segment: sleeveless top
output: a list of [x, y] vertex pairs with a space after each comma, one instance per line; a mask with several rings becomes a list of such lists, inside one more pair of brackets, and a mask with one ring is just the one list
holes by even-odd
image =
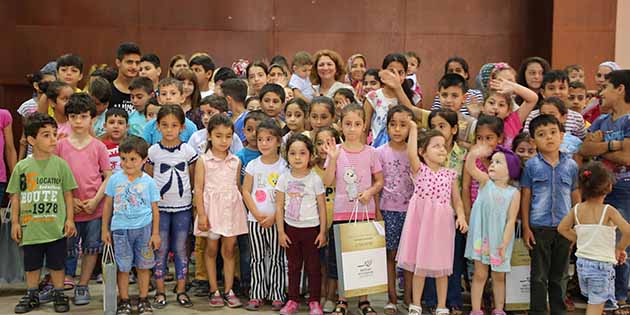
[[580, 224], [578, 217], [578, 205], [576, 204], [574, 208], [574, 214], [576, 222], [575, 229], [577, 236], [577, 247], [576, 256], [582, 258], [603, 262], [612, 263], [616, 263], [615, 253], [616, 241], [615, 226], [611, 226], [603, 225], [603, 221], [609, 205], [605, 205], [600, 220], [598, 224]]

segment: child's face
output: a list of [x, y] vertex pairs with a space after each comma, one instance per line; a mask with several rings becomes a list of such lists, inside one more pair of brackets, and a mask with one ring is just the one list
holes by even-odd
[[516, 80], [515, 73], [510, 69], [504, 69], [496, 73], [496, 79], [501, 79], [506, 81], [515, 82], [516, 82]]
[[350, 99], [349, 99], [340, 93], [336, 93], [333, 98], [333, 100], [335, 104], [336, 114], [339, 115], [345, 106], [346, 105], [350, 103]]
[[406, 58], [408, 65], [407, 71], [407, 75], [410, 75], [416, 73], [418, 69], [419, 65], [418, 60], [414, 57], [406, 57]]
[[57, 129], [51, 125], [45, 125], [38, 130], [36, 137], [28, 136], [27, 139], [28, 143], [35, 149], [41, 153], [50, 154], [54, 152], [57, 146]]
[[540, 114], [545, 115], [551, 115], [555, 117], [562, 124], [564, 124], [566, 120], [566, 115], [562, 115], [556, 106], [552, 104], [548, 103], [543, 103], [540, 108]]
[[345, 138], [347, 142], [355, 142], [360, 141], [362, 133], [364, 132], [365, 127], [365, 123], [363, 118], [357, 111], [352, 111], [347, 113], [343, 118], [342, 123], [342, 131]]
[[430, 123], [433, 129], [440, 131], [445, 138], [447, 143], [451, 143], [453, 138], [458, 132], [458, 126], [451, 126], [449, 122], [442, 117], [437, 115], [431, 119]]
[[100, 115], [107, 110], [108, 106], [108, 103], [103, 103], [99, 101], [99, 100], [92, 96], [91, 98], [95, 104], [96, 110], [97, 115]]
[[257, 145], [256, 130], [257, 127], [260, 122], [255, 119], [248, 119], [245, 123], [243, 130], [244, 133], [246, 138], [247, 143], [247, 147], [251, 149], [257, 149]]
[[494, 93], [489, 96], [484, 103], [482, 107], [482, 113], [486, 115], [495, 116], [500, 117], [498, 118], [505, 119], [510, 113], [510, 106], [508, 102], [504, 96]]
[[571, 70], [569, 74], [568, 73], [569, 78], [569, 82], [579, 82], [584, 83], [585, 79], [585, 74], [583, 70]]
[[357, 81], [361, 81], [363, 77], [363, 76], [367, 69], [366, 68], [365, 62], [363, 58], [357, 57], [358, 58], [354, 58], [350, 67], [350, 74], [352, 79]]
[[547, 125], [539, 126], [535, 131], [533, 136], [537, 149], [542, 153], [549, 153], [558, 152], [561, 143], [564, 135], [556, 124], [549, 124]]
[[463, 89], [459, 86], [451, 86], [447, 88], [440, 88], [439, 93], [439, 97], [441, 105], [445, 108], [450, 109], [458, 113], [464, 101], [464, 96]]
[[148, 78], [154, 83], [158, 82], [161, 74], [161, 68], [159, 67], [156, 68], [152, 63], [147, 61], [142, 61], [144, 62], [140, 62], [139, 67], [139, 76]]
[[331, 126], [333, 122], [333, 117], [329, 110], [327, 104], [316, 103], [312, 105], [310, 112], [309, 117], [310, 124], [313, 129], [318, 129]]
[[261, 109], [261, 105], [259, 100], [255, 99], [250, 101], [249, 101], [247, 105], [247, 110], [250, 111], [260, 110]]
[[83, 77], [81, 72], [77, 67], [73, 66], [61, 66], [58, 70], [58, 78], [64, 82], [72, 86], [72, 87], [76, 87], [78, 83], [82, 78]]
[[106, 121], [104, 126], [106, 134], [112, 141], [117, 142], [121, 141], [125, 137], [127, 133], [128, 125], [126, 119], [123, 117], [115, 115], [111, 115], [113, 116], [108, 117]]
[[398, 79], [401, 85], [404, 81], [406, 77], [406, 72], [402, 63], [398, 62], [392, 62], [387, 66], [386, 70], [388, 70], [394, 74], [395, 74]]
[[597, 71], [595, 79], [598, 89], [602, 89], [603, 85], [606, 80], [604, 76], [613, 71], [612, 70], [611, 68], [606, 66], [600, 66]]
[[317, 73], [320, 79], [320, 81], [325, 80], [334, 80], [336, 72], [337, 71], [335, 62], [328, 56], [324, 55], [325, 56], [321, 56], [317, 62]]
[[163, 140], [174, 141], [178, 139], [179, 135], [184, 128], [184, 125], [179, 121], [175, 115], [170, 114], [161, 118], [158, 124], [158, 129], [162, 134]]
[[227, 152], [231, 146], [233, 134], [233, 130], [227, 126], [221, 125], [217, 125], [219, 126], [214, 127], [211, 132], [209, 137], [212, 144], [212, 150], [219, 152]]
[[393, 114], [393, 115], [387, 127], [390, 138], [394, 143], [404, 143], [409, 135], [409, 121], [411, 117], [408, 113], [404, 112], [397, 112]]
[[552, 97], [553, 96], [557, 97], [566, 102], [567, 102], [568, 98], [568, 81], [554, 81], [546, 84], [543, 89], [542, 94], [544, 98]]
[[325, 131], [317, 133], [316, 143], [315, 141], [317, 156], [319, 160], [325, 160], [327, 156], [327, 154], [325, 150], [325, 145], [329, 139], [333, 138], [333, 134], [328, 131]]
[[160, 86], [159, 91], [158, 102], [162, 105], [168, 104], [172, 104], [181, 105], [185, 99], [179, 89], [174, 84], [172, 85]]
[[210, 70], [206, 72], [202, 65], [192, 65], [191, 68], [197, 79], [197, 81], [201, 86], [201, 84], [209, 82], [212, 76], [212, 71]]
[[[600, 95], [602, 103], [602, 107], [608, 110], [612, 109], [620, 100], [623, 100], [624, 94], [620, 93], [609, 81], [605, 81], [602, 85]], [[627, 89], [625, 93], [630, 93]]]
[[135, 89], [130, 91], [131, 101], [136, 111], [140, 112], [144, 111], [148, 101], [149, 101], [151, 96], [143, 89]]
[[57, 99], [53, 102], [53, 105], [56, 115], [61, 115], [61, 116], [65, 115], [64, 111], [65, 107], [68, 102], [70, 97], [74, 92], [72, 88], [68, 86], [64, 86], [66, 87], [61, 88], [58, 95]]
[[219, 110], [213, 107], [212, 107], [208, 104], [201, 104], [199, 108], [202, 116], [202, 123], [204, 127], [205, 128], [206, 128], [211, 118], [215, 115], [220, 114]]
[[172, 75], [178, 74], [177, 73], [177, 72], [183, 69], [187, 69], [190, 67], [185, 59], [178, 59], [174, 64], [171, 69]]
[[490, 164], [488, 167], [488, 173], [489, 177], [493, 180], [509, 180], [509, 170], [505, 156], [505, 154], [501, 152], [496, 152], [498, 153], [493, 154], [491, 158]]
[[495, 149], [497, 145], [503, 141], [503, 137], [498, 135], [487, 125], [480, 125], [482, 126], [477, 126], [476, 131], [476, 143], [479, 144], [485, 145], [489, 147], [493, 150]]
[[525, 79], [527, 84], [529, 88], [536, 90], [540, 88], [542, 83], [543, 75], [543, 69], [542, 65], [536, 62], [532, 62], [527, 65], [525, 73]]
[[464, 70], [464, 68], [459, 62], [455, 61], [451, 61], [447, 66], [447, 73], [454, 73], [458, 74], [464, 78], [466, 80], [470, 79], [469, 78], [469, 74]]
[[277, 150], [279, 145], [279, 139], [268, 130], [262, 128], [256, 135], [257, 142], [257, 146], [262, 155], [270, 155], [277, 154]]
[[120, 165], [126, 175], [130, 176], [134, 176], [142, 173], [142, 167], [147, 159], [143, 159], [137, 152], [133, 151], [131, 152], [119, 152], [120, 158]]
[[92, 122], [92, 118], [89, 112], [86, 112], [78, 114], [68, 114], [68, 120], [70, 124], [71, 129], [74, 134], [78, 134], [82, 135], [87, 133], [91, 130]]
[[521, 159], [522, 163], [526, 163], [525, 162], [536, 154], [536, 146], [533, 140], [531, 141], [521, 141], [515, 149], [515, 154]]
[[429, 141], [426, 147], [426, 151], [419, 147], [419, 153], [425, 160], [425, 161], [441, 165], [444, 163], [447, 157], [446, 142], [445, 138], [441, 136], [433, 136]]
[[366, 75], [364, 80], [363, 81], [363, 89], [364, 95], [367, 95], [369, 92], [374, 91], [381, 88], [381, 84], [380, 81], [378, 81], [376, 77], [371, 75]]
[[182, 82], [183, 86], [183, 97], [186, 99], [190, 97], [194, 91], [194, 83], [190, 80], [185, 80]]
[[262, 96], [261, 103], [261, 107], [262, 111], [270, 117], [274, 118], [278, 117], [282, 110], [283, 104], [280, 96], [275, 93], [271, 92], [267, 92]]
[[305, 114], [297, 104], [293, 103], [286, 107], [285, 114], [285, 121], [290, 131], [297, 132], [302, 132], [305, 128]]
[[290, 101], [294, 98], [294, 94], [292, 89], [288, 87], [284, 87], [285, 95], [285, 102], [289, 102]]
[[300, 78], [305, 79], [309, 77], [312, 69], [312, 65], [310, 64], [306, 65], [296, 66], [293, 67], [293, 73], [299, 76]]
[[281, 85], [285, 86], [284, 85], [286, 81], [286, 76], [282, 70], [278, 67], [274, 67], [269, 71], [268, 78], [268, 83], [273, 83]]
[[137, 76], [139, 72], [139, 67], [141, 56], [137, 54], [128, 54], [123, 56], [123, 59], [121, 60], [116, 59], [116, 65], [118, 68], [118, 72], [128, 79], [133, 78]]
[[571, 109], [579, 113], [583, 110], [586, 105], [587, 101], [586, 96], [586, 90], [581, 88], [569, 88], [569, 92], [568, 99], [570, 103], [570, 109]]
[[155, 104], [147, 104], [145, 116], [146, 120], [149, 121], [157, 118], [157, 113], [159, 112], [160, 106], [161, 105]]
[[250, 68], [248, 75], [248, 82], [250, 86], [256, 93], [256, 95], [267, 82], [268, 79], [263, 68], [255, 66], [254, 66]]
[[295, 141], [290, 146], [287, 151], [288, 162], [291, 167], [291, 169], [296, 170], [303, 170], [308, 169], [309, 163], [311, 159], [310, 153], [305, 143], [301, 141]]

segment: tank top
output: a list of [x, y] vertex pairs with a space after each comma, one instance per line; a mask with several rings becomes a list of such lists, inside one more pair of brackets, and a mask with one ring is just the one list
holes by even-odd
[[574, 214], [576, 222], [575, 229], [577, 236], [577, 247], [576, 256], [582, 258], [603, 262], [616, 264], [615, 251], [616, 233], [615, 235], [616, 226], [611, 226], [603, 225], [603, 221], [609, 205], [605, 205], [605, 206], [598, 224], [580, 224], [578, 217], [578, 204], [576, 204], [574, 208]]

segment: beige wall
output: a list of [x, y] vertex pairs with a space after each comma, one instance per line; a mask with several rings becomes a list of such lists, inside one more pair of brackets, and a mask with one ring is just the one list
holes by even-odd
[[615, 60], [621, 67], [626, 69], [630, 68], [630, 40], [628, 40], [630, 33], [630, 1], [618, 1], [617, 6], [616, 32], [615, 51]]

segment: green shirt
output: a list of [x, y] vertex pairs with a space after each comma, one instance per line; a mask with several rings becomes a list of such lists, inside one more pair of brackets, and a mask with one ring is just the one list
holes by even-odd
[[454, 143], [451, 152], [450, 151], [444, 167], [457, 171], [458, 182], [461, 190], [462, 188], [464, 165], [465, 158], [467, 153], [467, 149], [458, 146], [457, 143]]
[[19, 193], [20, 205], [19, 219], [22, 230], [21, 246], [46, 243], [58, 240], [63, 238], [66, 215], [66, 205], [63, 193], [77, 188], [77, 184], [68, 165], [63, 159], [53, 155], [47, 160], [36, 160], [31, 157], [24, 159], [17, 164], [8, 183], [7, 192], [12, 194]]

